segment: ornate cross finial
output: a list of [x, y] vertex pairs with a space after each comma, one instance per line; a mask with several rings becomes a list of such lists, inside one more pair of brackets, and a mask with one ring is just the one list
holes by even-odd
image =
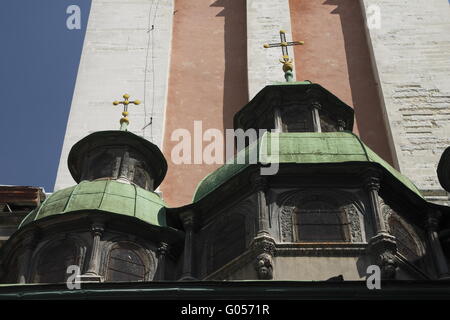
[[117, 101], [117, 100], [113, 102], [113, 105], [117, 105], [122, 104], [124, 107], [124, 111], [122, 112], [122, 116], [123, 116], [120, 120], [121, 127], [120, 130], [125, 131], [129, 123], [129, 121], [127, 117], [129, 113], [128, 112], [128, 106], [130, 103], [135, 105], [139, 105], [141, 103], [140, 100], [129, 101], [130, 95], [126, 94], [123, 95], [124, 101]]
[[281, 41], [280, 43], [268, 44], [264, 44], [264, 48], [281, 47], [282, 49], [282, 55], [283, 53], [282, 59], [278, 60], [283, 64], [283, 70], [285, 73], [285, 78], [287, 82], [292, 82], [293, 80], [293, 60], [289, 56], [288, 50], [288, 46], [300, 45], [304, 45], [304, 41], [299, 41], [287, 42], [286, 39], [286, 33], [284, 30], [280, 30], [280, 37]]

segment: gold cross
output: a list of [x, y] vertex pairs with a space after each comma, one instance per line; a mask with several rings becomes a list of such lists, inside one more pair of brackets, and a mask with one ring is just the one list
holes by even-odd
[[288, 46], [300, 45], [304, 45], [304, 41], [299, 41], [287, 42], [286, 39], [286, 33], [284, 30], [280, 30], [280, 37], [281, 41], [280, 43], [268, 44], [264, 44], [264, 48], [281, 47], [282, 49], [282, 55], [283, 53], [282, 59], [278, 60], [283, 64], [283, 71], [285, 72], [285, 76], [287, 81], [292, 80], [293, 74], [292, 76], [293, 66], [293, 59], [289, 57], [288, 48]]
[[129, 113], [128, 112], [128, 106], [130, 103], [135, 105], [139, 105], [141, 103], [140, 100], [129, 101], [130, 95], [126, 94], [123, 95], [124, 101], [117, 101], [117, 100], [113, 102], [113, 105], [117, 105], [122, 104], [124, 107], [124, 111], [123, 109], [122, 116], [124, 116], [120, 119], [121, 129], [121, 130], [125, 130], [127, 126], [129, 123], [129, 121], [127, 117]]

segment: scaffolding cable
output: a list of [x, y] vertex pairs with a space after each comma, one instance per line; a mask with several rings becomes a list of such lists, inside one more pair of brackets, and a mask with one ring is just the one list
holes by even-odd
[[[153, 0], [149, 10], [148, 19], [148, 24], [147, 29], [148, 37], [146, 53], [146, 57], [144, 73], [144, 126], [142, 129], [142, 134], [144, 135], [146, 127], [150, 126], [150, 141], [153, 137], [153, 127], [152, 129], [154, 107], [155, 101], [155, 74], [154, 67], [155, 69], [154, 56], [154, 35], [152, 31], [156, 30], [155, 29], [155, 21], [159, 5], [159, 0]], [[152, 85], [150, 117], [148, 122], [147, 103], [147, 78], [149, 59], [150, 55], [152, 65], [151, 69], [152, 79]]]

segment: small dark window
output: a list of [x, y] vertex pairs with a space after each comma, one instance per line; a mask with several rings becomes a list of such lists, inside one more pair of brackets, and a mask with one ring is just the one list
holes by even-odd
[[76, 250], [76, 246], [70, 242], [67, 241], [63, 242], [57, 243], [48, 247], [40, 254], [34, 278], [34, 283], [58, 283], [65, 282], [69, 274], [67, 274], [67, 268], [71, 265], [78, 265]]
[[319, 113], [321, 129], [322, 132], [335, 132], [339, 131], [338, 128], [338, 122], [331, 117], [326, 111], [322, 110], [320, 110]]
[[121, 161], [120, 150], [111, 149], [98, 152], [94, 153], [89, 160], [89, 172], [86, 177], [82, 178], [92, 180], [98, 179], [105, 178], [117, 178]]
[[108, 263], [108, 268], [106, 277], [107, 281], [130, 282], [143, 281], [146, 279], [147, 271], [143, 260], [140, 255], [139, 250], [136, 246], [126, 243], [121, 243], [116, 245], [110, 252]]
[[280, 112], [281, 116], [282, 124], [282, 132], [315, 132], [314, 127], [312, 114], [312, 110], [306, 106], [300, 106], [294, 105], [292, 106], [288, 106], [281, 108]]
[[322, 201], [310, 201], [295, 209], [296, 224], [297, 230], [297, 237], [298, 241], [314, 242], [331, 241], [349, 241], [348, 221], [344, 210]]
[[133, 182], [139, 186], [145, 189], [150, 190], [148, 189], [153, 189], [153, 185], [152, 180], [149, 174], [149, 170], [145, 168], [142, 164], [137, 161], [136, 160], [134, 169]]

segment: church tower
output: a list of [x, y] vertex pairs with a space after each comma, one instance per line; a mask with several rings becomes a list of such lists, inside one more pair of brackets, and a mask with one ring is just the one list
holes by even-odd
[[73, 97], [64, 140], [55, 186], [57, 190], [73, 185], [74, 181], [67, 166], [69, 152], [74, 144], [85, 136], [99, 130], [108, 130], [114, 126], [117, 120], [113, 113], [109, 112], [111, 97], [123, 90], [135, 96], [142, 97], [142, 104], [133, 112], [133, 132], [161, 147], [168, 82], [173, 10], [173, 1], [159, 1], [140, 0], [136, 1], [116, 0], [110, 1], [92, 0], [88, 23]]
[[[435, 165], [449, 142], [450, 128], [447, 108], [450, 91], [449, 72], [450, 12], [447, 0], [421, 0], [399, 4], [391, 0], [325, 0], [169, 0], [105, 1], [93, 0], [55, 187], [55, 191], [75, 183], [67, 168], [67, 157], [72, 146], [85, 135], [110, 128], [115, 121], [105, 110], [111, 97], [121, 89], [142, 98], [142, 103], [133, 115], [133, 132], [154, 143], [168, 156], [178, 142], [172, 135], [178, 129], [185, 129], [194, 134], [194, 121], [201, 121], [203, 130], [213, 128], [222, 131], [233, 128], [233, 115], [269, 83], [284, 80], [273, 61], [279, 58], [278, 51], [264, 48], [261, 44], [277, 42], [278, 36], [273, 30], [284, 30], [291, 38], [304, 40], [308, 45], [293, 48], [297, 61], [292, 70], [293, 76], [321, 84], [355, 110], [354, 133], [390, 165], [411, 178], [428, 200], [448, 204], [448, 194], [439, 186]], [[204, 164], [192, 163], [176, 164], [168, 157], [168, 175], [159, 189], [170, 206], [190, 203], [197, 183], [205, 176], [219, 167], [222, 163]]]

